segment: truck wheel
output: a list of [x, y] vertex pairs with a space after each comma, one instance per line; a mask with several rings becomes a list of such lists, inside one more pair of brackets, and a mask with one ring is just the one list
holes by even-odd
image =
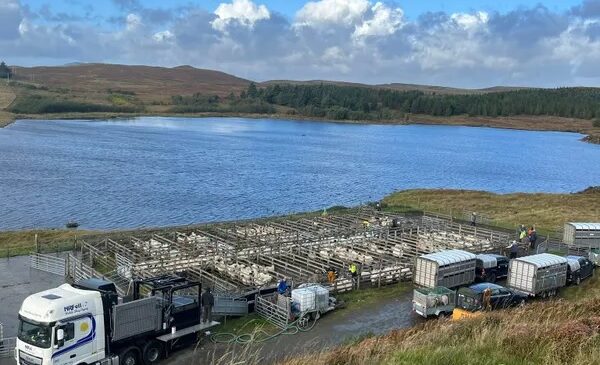
[[138, 360], [138, 352], [136, 348], [134, 347], [129, 347], [121, 352], [119, 356], [120, 362], [119, 360], [120, 365], [140, 365], [139, 361]]
[[495, 283], [496, 281], [496, 274], [494, 273], [492, 273], [490, 274], [488, 279], [490, 283]]
[[149, 342], [144, 346], [143, 351], [143, 361], [145, 365], [152, 365], [158, 362], [163, 356], [163, 349], [162, 344], [155, 340]]
[[447, 315], [446, 312], [441, 312], [437, 315], [438, 319], [444, 320], [445, 319]]

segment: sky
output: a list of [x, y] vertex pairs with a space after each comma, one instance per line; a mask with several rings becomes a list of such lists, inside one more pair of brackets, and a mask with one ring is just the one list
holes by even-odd
[[300, 80], [323, 79], [379, 84], [393, 82], [476, 88], [500, 85], [552, 87], [567, 86], [600, 86], [600, 0], [557, 0], [553, 1], [495, 0], [225, 0], [0, 0], [0, 58], [12, 65], [61, 65], [76, 62], [92, 62], [153, 65], [169, 67], [185, 65], [222, 71], [253, 80], [288, 79]]

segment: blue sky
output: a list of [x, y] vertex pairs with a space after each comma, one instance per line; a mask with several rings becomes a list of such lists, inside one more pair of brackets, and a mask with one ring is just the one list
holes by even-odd
[[201, 68], [215, 69], [258, 81], [273, 79], [330, 79], [369, 83], [413, 83], [463, 87], [488, 87], [498, 85], [533, 86], [600, 86], [600, 4], [600, 0], [527, 1], [519, 0], [254, 0], [0, 0], [0, 57], [10, 64], [26, 65], [60, 65], [75, 62], [94, 62], [153, 65], [171, 67], [186, 64]]
[[[387, 3], [396, 4], [401, 7], [409, 18], [415, 18], [424, 13], [441, 11], [450, 13], [482, 10], [490, 12], [494, 11], [505, 12], [524, 6], [533, 6], [541, 4], [554, 11], [564, 11], [578, 4], [577, 0], [532, 1], [524, 0], [404, 0], [402, 1], [386, 1]], [[37, 10], [48, 4], [56, 13], [61, 12], [77, 14], [82, 14], [86, 12], [85, 6], [93, 6], [95, 13], [100, 16], [105, 17], [118, 16], [120, 12], [119, 6], [115, 2], [107, 0], [30, 0], [22, 2]], [[222, 1], [216, 0], [202, 0], [198, 1], [182, 0], [142, 0], [142, 4], [147, 7], [163, 8], [181, 6], [192, 4], [206, 9], [213, 12]], [[264, 4], [269, 8], [291, 18], [308, 0], [268, 0], [258, 2]]]

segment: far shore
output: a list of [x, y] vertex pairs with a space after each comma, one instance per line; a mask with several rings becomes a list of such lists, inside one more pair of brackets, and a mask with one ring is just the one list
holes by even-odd
[[595, 144], [600, 144], [600, 128], [594, 128], [591, 121], [580, 119], [549, 116], [522, 116], [500, 117], [478, 117], [464, 116], [442, 117], [422, 115], [412, 115], [406, 120], [334, 120], [290, 114], [255, 114], [233, 113], [93, 113], [23, 114], [13, 114], [0, 111], [0, 128], [7, 126], [16, 120], [22, 119], [43, 120], [104, 120], [143, 117], [189, 117], [198, 118], [223, 117], [257, 119], [268, 119], [327, 122], [349, 124], [403, 125], [443, 125], [498, 128], [503, 129], [568, 132], [584, 134], [582, 141]]

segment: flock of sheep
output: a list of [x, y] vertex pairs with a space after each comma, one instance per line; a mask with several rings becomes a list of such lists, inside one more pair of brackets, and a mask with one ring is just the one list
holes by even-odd
[[[410, 268], [391, 258], [406, 259], [406, 254], [409, 247], [406, 242], [390, 246], [381, 245], [376, 241], [377, 229], [347, 237], [333, 236], [321, 237], [318, 241], [309, 237], [299, 243], [295, 234], [270, 226], [253, 225], [249, 227], [235, 229], [230, 232], [239, 237], [250, 238], [257, 242], [275, 242], [278, 238], [282, 243], [277, 246], [267, 244], [238, 249], [222, 240], [212, 238], [200, 232], [177, 233], [176, 241], [179, 246], [192, 246], [198, 255], [183, 252], [167, 241], [152, 238], [146, 241], [134, 240], [133, 244], [135, 248], [150, 257], [144, 261], [133, 264], [133, 270], [143, 270], [156, 273], [166, 269], [182, 269], [199, 266], [210, 269], [221, 275], [248, 286], [262, 287], [276, 283], [279, 278], [273, 266], [263, 266], [251, 262], [253, 257], [260, 255], [267, 256], [279, 256], [285, 260], [285, 252], [299, 244], [307, 248], [310, 258], [328, 263], [333, 259], [337, 264], [342, 263], [345, 270], [350, 263], [360, 264], [362, 279], [374, 283], [387, 283], [410, 279], [412, 275]], [[481, 238], [466, 234], [459, 234], [442, 230], [424, 230], [412, 236], [416, 243], [417, 252], [433, 252], [445, 249], [491, 248], [492, 244], [489, 239]], [[336, 281], [337, 290], [351, 289], [353, 284], [344, 272]], [[369, 221], [372, 228], [391, 226], [393, 221], [387, 217]], [[379, 260], [387, 255], [388, 259]]]

